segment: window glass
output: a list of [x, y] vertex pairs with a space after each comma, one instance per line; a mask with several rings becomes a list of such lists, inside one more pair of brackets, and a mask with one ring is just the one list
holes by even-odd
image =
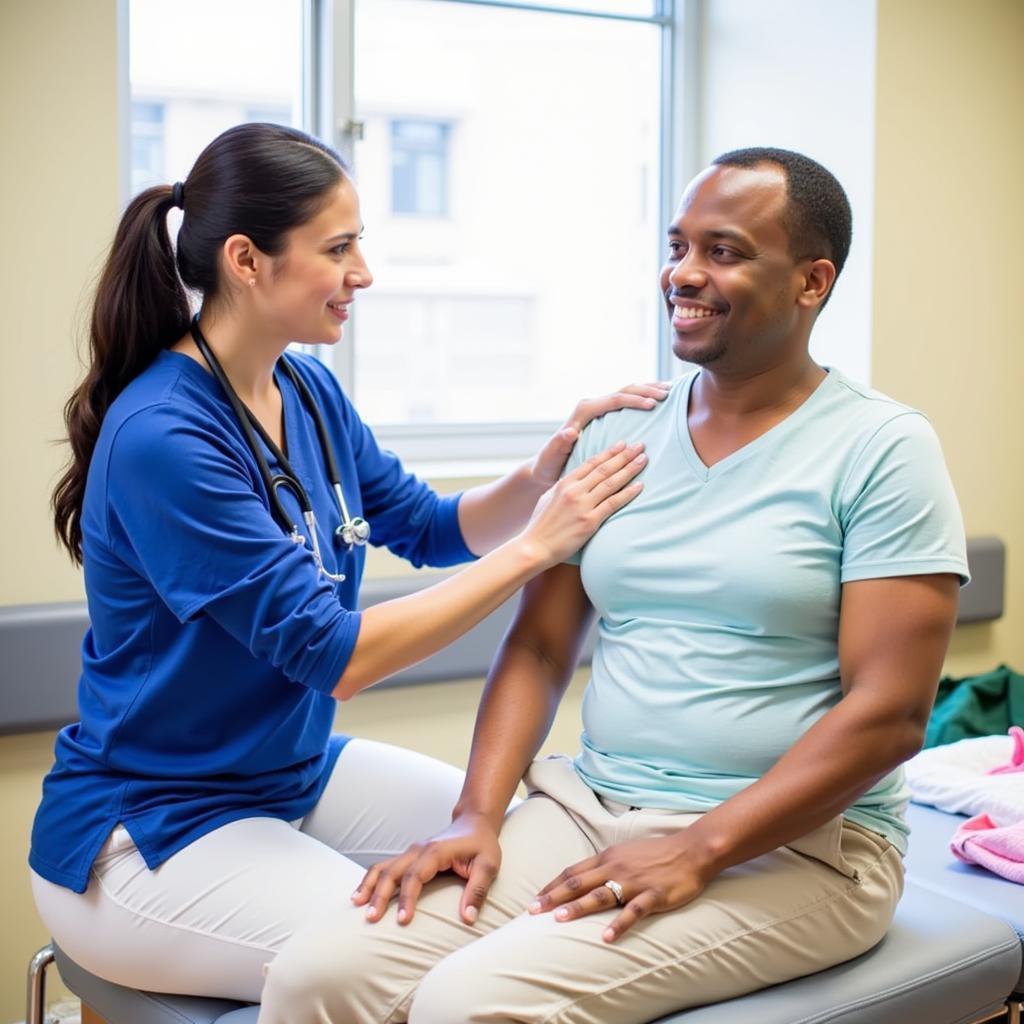
[[174, 0], [129, 0], [129, 73], [132, 107], [131, 132], [131, 193], [154, 184], [172, 182], [185, 176], [201, 149], [224, 129], [240, 122], [266, 120], [298, 126], [302, 125], [303, 0]]
[[663, 228], [658, 222], [661, 30], [657, 24], [488, 7], [436, 0], [357, 0], [355, 10], [355, 113], [366, 127], [354, 150], [366, 234], [364, 246], [376, 283], [357, 299], [354, 317], [356, 399], [364, 417], [376, 424], [543, 421], [564, 418], [574, 398], [656, 375], [659, 303], [657, 283]]
[[133, 195], [152, 184], [161, 181], [165, 164], [164, 145], [164, 103], [135, 101], [131, 105], [131, 190]]
[[446, 123], [421, 119], [392, 120], [391, 129], [392, 194], [392, 213], [399, 214], [442, 217], [447, 216], [448, 156], [448, 141], [449, 127]]

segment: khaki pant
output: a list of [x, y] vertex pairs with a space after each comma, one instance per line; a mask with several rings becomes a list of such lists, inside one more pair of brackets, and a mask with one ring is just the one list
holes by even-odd
[[690, 825], [698, 815], [623, 807], [601, 800], [580, 780], [566, 757], [536, 761], [525, 778], [532, 797], [510, 812], [502, 832], [503, 864], [475, 926], [464, 925], [456, 913], [463, 882], [449, 875], [437, 879], [424, 891], [412, 924], [398, 927], [393, 906], [379, 923], [366, 924], [361, 907], [335, 913], [299, 931], [268, 969], [259, 1024], [324, 1024], [514, 1022], [542, 1024], [640, 1024], [679, 1009], [725, 999], [826, 968], [868, 950], [884, 936], [902, 891], [903, 869], [899, 853], [885, 838], [838, 817], [800, 840], [723, 873], [692, 904], [643, 919], [613, 945], [602, 941], [601, 932], [618, 911], [612, 910], [568, 922], [556, 922], [551, 914], [532, 916], [524, 912], [538, 890], [569, 865], [617, 842], [668, 835]]

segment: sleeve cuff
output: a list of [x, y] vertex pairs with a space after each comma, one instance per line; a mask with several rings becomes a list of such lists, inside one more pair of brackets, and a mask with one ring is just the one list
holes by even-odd
[[321, 693], [330, 694], [334, 691], [352, 656], [361, 626], [362, 611], [345, 612], [333, 626], [333, 634], [324, 645], [324, 652], [302, 682], [308, 688]]
[[466, 545], [458, 519], [458, 505], [464, 492], [458, 492], [457, 494], [439, 497], [435, 515], [438, 540], [437, 552], [440, 564], [455, 564], [477, 560], [479, 556], [472, 552]]
[[920, 559], [906, 559], [895, 561], [872, 561], [857, 563], [842, 568], [840, 582], [845, 583], [869, 579], [944, 573], [951, 573], [959, 576], [961, 588], [970, 582], [970, 575], [966, 563], [959, 559], [939, 558], [924, 558]]

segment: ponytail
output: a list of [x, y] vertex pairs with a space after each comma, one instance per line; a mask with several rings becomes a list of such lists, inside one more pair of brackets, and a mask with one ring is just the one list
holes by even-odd
[[191, 314], [187, 293], [178, 275], [165, 217], [173, 202], [171, 186], [150, 187], [132, 200], [121, 219], [94, 298], [89, 337], [90, 358], [87, 375], [65, 404], [64, 418], [73, 456], [54, 490], [52, 501], [57, 537], [78, 565], [82, 562], [81, 516], [87, 471], [105, 413], [119, 393], [164, 349], [186, 334]]

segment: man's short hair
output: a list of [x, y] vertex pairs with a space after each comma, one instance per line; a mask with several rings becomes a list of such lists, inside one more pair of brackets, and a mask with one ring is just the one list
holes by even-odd
[[727, 152], [713, 159], [712, 165], [751, 168], [763, 163], [774, 163], [782, 168], [787, 178], [787, 201], [783, 218], [790, 240], [790, 251], [795, 259], [824, 258], [834, 263], [837, 279], [845, 263], [850, 247], [852, 231], [852, 213], [848, 199], [840, 183], [830, 171], [809, 157], [793, 151], [769, 147], [752, 147]]

